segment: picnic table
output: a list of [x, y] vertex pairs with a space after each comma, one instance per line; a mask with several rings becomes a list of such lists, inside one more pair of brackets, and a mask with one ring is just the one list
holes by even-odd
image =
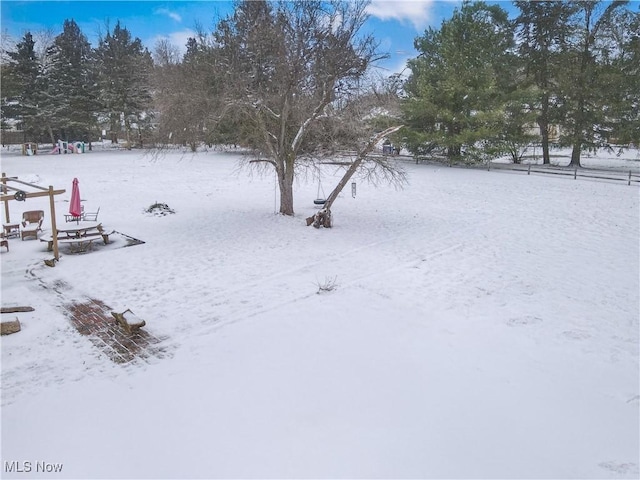
[[58, 233], [62, 234], [66, 234], [67, 238], [76, 238], [85, 237], [92, 234], [97, 235], [101, 230], [101, 223], [95, 222], [90, 222], [82, 221], [74, 223], [73, 222], [67, 223], [62, 226], [57, 228]]
[[[92, 250], [94, 240], [102, 239], [105, 245], [109, 243], [109, 237], [114, 231], [106, 231], [100, 222], [86, 222], [69, 223], [57, 229], [57, 240], [59, 244], [68, 244], [72, 253], [81, 253]], [[48, 251], [53, 250], [53, 236], [50, 235], [45, 237], [41, 237], [40, 240], [48, 243]]]

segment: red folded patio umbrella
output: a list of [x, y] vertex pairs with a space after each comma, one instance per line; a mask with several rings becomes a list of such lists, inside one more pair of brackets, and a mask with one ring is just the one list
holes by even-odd
[[69, 213], [78, 220], [82, 214], [78, 179], [74, 177], [73, 181], [71, 197]]

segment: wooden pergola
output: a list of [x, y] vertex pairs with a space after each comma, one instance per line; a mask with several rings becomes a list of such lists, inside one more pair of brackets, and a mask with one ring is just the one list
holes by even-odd
[[[65, 193], [65, 190], [55, 190], [52, 185], [47, 188], [19, 180], [17, 177], [8, 177], [3, 171], [1, 181], [1, 193], [0, 200], [4, 202], [5, 218], [6, 223], [10, 222], [9, 202], [13, 200], [23, 199], [24, 200], [31, 198], [49, 196], [52, 235], [53, 241], [53, 250], [55, 259], [59, 261], [59, 253], [57, 239], [57, 235], [56, 218], [54, 196]], [[17, 186], [9, 185], [11, 183], [19, 184]]]

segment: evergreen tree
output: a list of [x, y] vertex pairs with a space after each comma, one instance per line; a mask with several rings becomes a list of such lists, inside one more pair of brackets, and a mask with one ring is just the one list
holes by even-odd
[[9, 61], [6, 65], [2, 65], [2, 114], [3, 124], [8, 119], [19, 122], [17, 126], [25, 132], [25, 139], [36, 139], [39, 132], [37, 104], [38, 104], [37, 87], [39, 76], [39, 66], [35, 51], [35, 42], [31, 33], [27, 31], [21, 41], [16, 46], [14, 51], [7, 52]]
[[582, 148], [596, 148], [603, 143], [603, 134], [601, 127], [608, 122], [601, 90], [610, 86], [603, 84], [604, 79], [596, 48], [598, 43], [606, 40], [615, 12], [625, 5], [627, 1], [616, 1], [609, 3], [595, 2], [571, 1], [576, 12], [572, 20], [574, 34], [571, 40], [570, 49], [565, 53], [564, 74], [560, 79], [560, 89], [565, 113], [563, 125], [564, 133], [561, 138], [564, 143], [572, 147], [571, 166], [580, 166]]
[[96, 96], [92, 60], [92, 50], [87, 39], [74, 20], [65, 20], [62, 33], [55, 38], [53, 44], [47, 51], [47, 59], [40, 88], [42, 94], [39, 113], [49, 124], [51, 134], [65, 140], [90, 140], [90, 131], [95, 125]]
[[524, 63], [526, 76], [521, 85], [521, 89], [527, 89], [533, 85], [539, 96], [532, 106], [537, 113], [536, 120], [540, 131], [544, 164], [550, 164], [549, 143], [549, 135], [552, 124], [558, 120], [557, 109], [553, 108], [558, 95], [557, 86], [557, 79], [562, 73], [562, 53], [566, 48], [568, 38], [571, 32], [571, 27], [569, 19], [576, 8], [567, 2], [549, 1], [523, 1], [513, 2], [520, 10], [520, 14], [516, 21], [519, 44], [519, 54]]
[[640, 14], [626, 9], [614, 12], [611, 21], [604, 26], [602, 32], [594, 46], [594, 54], [598, 63], [598, 80], [599, 88], [595, 91], [599, 96], [598, 103], [602, 105], [602, 121], [595, 127], [601, 141], [607, 144], [614, 143], [619, 145], [632, 144], [640, 145]]
[[511, 69], [503, 78], [510, 81], [502, 86], [504, 105], [504, 122], [500, 135], [501, 140], [498, 144], [503, 148], [498, 148], [497, 152], [502, 151], [510, 155], [514, 163], [520, 163], [525, 152], [538, 137], [531, 131], [531, 126], [535, 124], [537, 117], [538, 95], [535, 87], [525, 80], [524, 66], [521, 57], [510, 55], [508, 64]]
[[132, 39], [130, 32], [118, 22], [111, 33], [109, 30], [104, 38], [100, 38], [96, 53], [98, 77], [98, 82], [102, 111], [109, 120], [111, 136], [113, 141], [117, 141], [118, 135], [124, 128], [127, 142], [131, 143], [133, 129], [137, 128], [139, 142], [143, 131], [150, 123], [151, 89], [151, 81], [150, 76], [153, 66], [151, 55], [148, 50], [144, 48], [139, 38]]
[[472, 3], [464, 2], [461, 8], [455, 10], [451, 19], [443, 22], [439, 31], [430, 27], [423, 36], [416, 39], [415, 46], [420, 55], [409, 63], [413, 73], [406, 86], [408, 96], [403, 107], [409, 129], [408, 146], [413, 153], [424, 154], [435, 148], [443, 150], [450, 159], [460, 158], [464, 155], [467, 160], [475, 160], [482, 150], [486, 151], [500, 142], [505, 122], [505, 95], [511, 76], [505, 66], [511, 65], [509, 54], [513, 40], [512, 27], [504, 10], [496, 5], [489, 6], [483, 2]]

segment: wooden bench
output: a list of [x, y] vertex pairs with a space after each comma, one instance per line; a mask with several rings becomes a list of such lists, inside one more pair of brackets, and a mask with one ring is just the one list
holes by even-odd
[[[70, 238], [66, 236], [58, 236], [58, 243], [65, 243], [69, 244], [76, 243], [85, 239], [89, 239], [94, 240], [100, 237], [103, 241], [105, 245], [110, 243], [109, 236], [115, 233], [115, 229], [109, 232], [102, 230], [102, 231], [84, 236], [79, 238]], [[47, 243], [47, 251], [53, 251], [53, 236], [49, 234], [40, 238], [40, 241]]]
[[42, 242], [47, 242], [47, 251], [52, 251], [53, 249], [53, 236], [51, 235], [48, 235], [41, 237], [38, 239]]
[[92, 245], [93, 241], [97, 239], [97, 236], [86, 236], [84, 237], [74, 238], [70, 238], [58, 239], [58, 244], [68, 244], [72, 253], [83, 253], [92, 250]]
[[[91, 242], [97, 238], [97, 235], [92, 237], [84, 237], [76, 238], [62, 237], [58, 237], [58, 244], [68, 244], [72, 246], [74, 243], [78, 243], [83, 240], [88, 239], [88, 243], [91, 244]], [[47, 242], [47, 251], [53, 251], [53, 235], [47, 235], [40, 238], [40, 242]], [[70, 247], [72, 250], [73, 252], [73, 247]]]
[[46, 242], [47, 244], [47, 251], [52, 251], [53, 249], [53, 236], [49, 234], [38, 239], [42, 242]]
[[111, 312], [115, 319], [117, 323], [121, 325], [127, 333], [132, 333], [138, 330], [142, 327], [146, 325], [146, 322], [142, 319], [138, 317], [129, 309], [128, 309], [121, 313], [115, 312]]
[[114, 231], [116, 230], [111, 229], [111, 231], [107, 231], [110, 229], [105, 229], [102, 225], [98, 225], [99, 235], [101, 235], [105, 245], [109, 243], [110, 243], [110, 241], [109, 236], [117, 232]]
[[109, 232], [105, 231], [102, 231], [94, 233], [90, 233], [85, 236], [80, 238], [95, 238], [93, 239], [101, 238], [104, 244], [106, 245], [110, 243], [110, 241], [109, 236], [114, 233], [115, 233], [115, 230]]

